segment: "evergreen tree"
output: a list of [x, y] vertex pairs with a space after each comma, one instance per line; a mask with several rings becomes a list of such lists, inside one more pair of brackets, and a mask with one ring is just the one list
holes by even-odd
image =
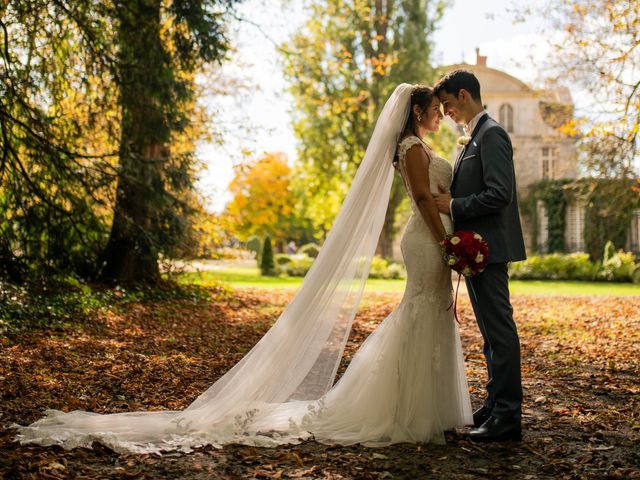
[[0, 6], [0, 269], [17, 276], [17, 265], [40, 272], [48, 270], [100, 275], [105, 280], [134, 283], [155, 282], [159, 277], [157, 261], [160, 253], [172, 254], [189, 224], [189, 214], [195, 199], [192, 188], [194, 177], [194, 143], [198, 133], [191, 121], [196, 117], [193, 74], [206, 62], [221, 61], [228, 47], [224, 31], [228, 10], [236, 0], [116, 0], [111, 2], [44, 0], [11, 0]]
[[15, 0], [3, 3], [0, 10], [0, 273], [9, 274], [14, 281], [60, 272], [88, 275], [103, 243], [110, 217], [109, 206], [112, 184], [117, 172], [114, 166], [117, 148], [116, 91], [109, 77], [114, 52], [113, 43], [109, 41], [111, 29], [98, 18], [87, 18], [94, 13], [99, 17], [102, 9], [89, 13], [88, 1], [68, 6], [62, 2], [33, 1], [29, 2]]
[[271, 239], [269, 235], [267, 235], [264, 240], [264, 243], [261, 255], [260, 266], [261, 271], [262, 275], [275, 275], [275, 267], [273, 251]]
[[[219, 60], [228, 48], [222, 27], [222, 13], [215, 10], [221, 4], [231, 4], [230, 0], [173, 1], [165, 18], [162, 0], [129, 0], [126, 8], [116, 9], [118, 56], [118, 74], [121, 111], [120, 168], [114, 217], [109, 241], [101, 258], [101, 277], [106, 280], [147, 283], [159, 280], [158, 255], [160, 245], [169, 238], [165, 233], [180, 227], [181, 220], [179, 215], [187, 206], [169, 192], [167, 185], [172, 182], [179, 187], [190, 188], [189, 162], [180, 162], [171, 169], [172, 154], [170, 144], [173, 134], [184, 131], [190, 120], [180, 107], [192, 97], [192, 80], [185, 74], [191, 72], [202, 62]], [[172, 25], [169, 40], [164, 40], [162, 30], [167, 25]]]

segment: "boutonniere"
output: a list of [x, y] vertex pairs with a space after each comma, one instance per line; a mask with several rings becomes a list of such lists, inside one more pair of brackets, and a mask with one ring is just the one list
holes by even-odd
[[470, 137], [468, 136], [462, 136], [457, 139], [457, 145], [462, 146], [466, 146], [470, 141]]

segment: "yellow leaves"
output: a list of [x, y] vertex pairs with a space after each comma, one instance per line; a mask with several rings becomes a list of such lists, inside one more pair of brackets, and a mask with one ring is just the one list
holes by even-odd
[[573, 6], [573, 12], [581, 16], [585, 16], [587, 13], [587, 9], [586, 5], [583, 5], [579, 3], [574, 3]]
[[558, 130], [563, 134], [572, 137], [578, 136], [581, 132], [580, 127], [583, 122], [579, 119], [573, 119], [567, 122], [560, 126]]
[[[624, 110], [634, 109], [638, 112], [638, 106], [633, 106], [638, 94], [633, 88], [636, 82], [634, 74], [640, 66], [638, 31], [640, 27], [640, 0], [621, 1], [581, 0], [555, 0], [544, 10], [553, 26], [566, 33], [558, 43], [552, 42], [555, 48], [554, 56], [559, 59], [550, 61], [563, 75], [567, 81], [574, 81], [593, 93], [593, 103], [596, 110], [600, 110], [604, 104], [611, 118]], [[636, 135], [628, 130], [622, 134], [625, 138]], [[628, 128], [632, 128], [632, 123], [628, 123]], [[621, 121], [619, 117], [612, 122]]]
[[376, 56], [370, 58], [366, 60], [366, 63], [370, 64], [373, 68], [374, 73], [378, 75], [383, 76], [388, 73], [391, 67], [399, 62], [398, 58], [394, 57], [390, 57], [384, 54], [385, 53], [381, 53]]
[[226, 211], [230, 219], [232, 229], [241, 237], [247, 237], [254, 234], [262, 236], [267, 233], [271, 234], [277, 240], [283, 233], [287, 226], [288, 218], [293, 212], [295, 200], [290, 184], [291, 170], [287, 163], [287, 157], [282, 153], [267, 153], [257, 161], [249, 162], [236, 168], [236, 174], [229, 186], [229, 190], [234, 194], [234, 198], [227, 206]]

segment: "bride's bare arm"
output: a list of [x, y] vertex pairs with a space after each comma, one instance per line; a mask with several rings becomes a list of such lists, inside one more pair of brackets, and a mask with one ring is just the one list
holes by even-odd
[[407, 181], [408, 181], [413, 199], [419, 210], [426, 224], [438, 241], [443, 241], [446, 235], [446, 231], [442, 222], [434, 197], [431, 192], [429, 186], [430, 185], [428, 169], [430, 160], [422, 146], [416, 145], [409, 149], [406, 155], [405, 162]]

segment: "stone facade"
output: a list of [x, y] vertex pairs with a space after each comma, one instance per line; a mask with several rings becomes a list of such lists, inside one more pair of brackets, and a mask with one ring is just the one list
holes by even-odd
[[505, 127], [511, 137], [514, 149], [514, 160], [518, 184], [521, 189], [544, 178], [577, 178], [577, 164], [575, 140], [559, 133], [557, 128], [573, 115], [573, 103], [568, 89], [564, 88], [553, 90], [534, 90], [513, 76], [486, 66], [486, 57], [478, 55], [477, 65], [458, 64], [447, 67], [447, 71], [462, 68], [472, 71], [480, 81], [483, 102], [488, 113]]
[[[520, 80], [506, 73], [487, 66], [487, 57], [479, 55], [478, 49], [476, 65], [458, 64], [446, 67], [446, 71], [465, 69], [473, 72], [480, 82], [482, 99], [488, 114], [503, 125], [510, 135], [514, 150], [514, 163], [518, 188], [521, 197], [525, 195], [528, 186], [545, 178], [557, 179], [562, 178], [574, 178], [578, 176], [576, 147], [575, 140], [559, 132], [557, 128], [571, 118], [573, 111], [573, 102], [569, 91], [565, 88], [550, 90], [534, 90]], [[531, 235], [532, 229], [526, 217], [522, 216], [523, 229], [528, 253], [534, 250]], [[545, 222], [544, 209], [539, 212], [540, 223], [538, 245], [544, 245]], [[580, 245], [580, 240], [567, 237], [568, 245]], [[572, 229], [569, 235], [578, 230]]]

